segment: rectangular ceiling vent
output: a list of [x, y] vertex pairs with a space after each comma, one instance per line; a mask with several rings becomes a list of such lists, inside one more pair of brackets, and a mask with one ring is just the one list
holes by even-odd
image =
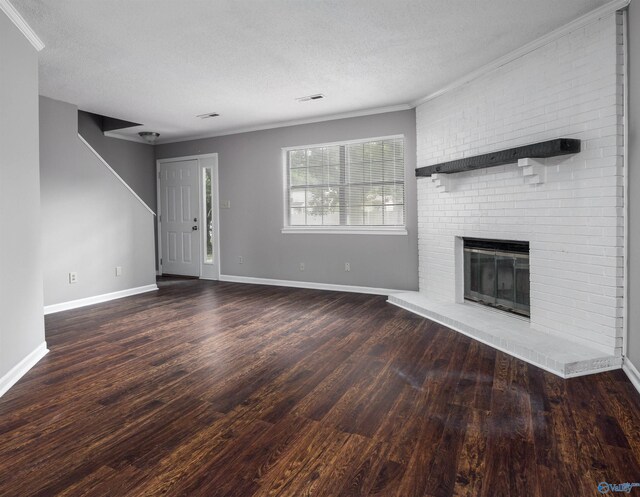
[[320, 94], [313, 94], [315, 95], [311, 95], [297, 98], [295, 99], [299, 102], [305, 102], [315, 100], [324, 99], [326, 95]]
[[216, 117], [220, 116], [220, 114], [215, 112], [211, 113], [208, 113], [196, 116], [202, 119], [204, 119]]

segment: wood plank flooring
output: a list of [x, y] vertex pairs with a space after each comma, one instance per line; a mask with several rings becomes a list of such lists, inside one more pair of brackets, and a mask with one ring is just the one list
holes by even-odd
[[385, 302], [385, 297], [168, 278], [160, 282], [160, 291], [46, 317], [49, 354], [0, 400], [0, 496], [266, 496], [503, 497], [596, 496], [598, 482], [640, 482], [640, 396], [620, 370], [566, 381]]

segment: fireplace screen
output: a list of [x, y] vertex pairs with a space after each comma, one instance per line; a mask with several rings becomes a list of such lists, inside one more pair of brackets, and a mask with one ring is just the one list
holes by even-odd
[[530, 313], [529, 247], [529, 242], [487, 240], [464, 238], [464, 295], [465, 299], [510, 312], [529, 317]]

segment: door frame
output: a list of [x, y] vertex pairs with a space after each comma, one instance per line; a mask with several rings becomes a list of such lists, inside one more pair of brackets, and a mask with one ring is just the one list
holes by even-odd
[[[163, 275], [162, 260], [161, 217], [162, 211], [162, 198], [160, 186], [160, 168], [162, 164], [192, 160], [198, 160], [198, 230], [200, 234], [199, 240], [200, 246], [199, 279], [218, 280], [220, 275], [220, 253], [219, 196], [218, 153], [209, 153], [187, 156], [175, 157], [156, 160], [156, 178], [157, 212], [156, 220], [157, 232], [156, 239], [158, 255], [158, 275]], [[212, 167], [212, 178], [214, 183], [212, 187], [213, 205], [214, 234], [214, 265], [217, 269], [217, 275], [206, 274], [205, 267], [210, 265], [204, 262], [204, 251], [206, 231], [203, 227], [206, 219], [204, 215], [205, 201], [204, 196], [203, 169]], [[212, 164], [203, 164], [203, 160], [213, 159]]]

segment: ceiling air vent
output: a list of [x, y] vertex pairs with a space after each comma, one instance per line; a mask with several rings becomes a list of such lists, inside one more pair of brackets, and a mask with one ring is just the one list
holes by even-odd
[[204, 119], [216, 117], [220, 116], [220, 114], [215, 112], [211, 113], [208, 113], [196, 116], [202, 119]]
[[322, 99], [326, 98], [325, 95], [321, 94], [313, 94], [315, 95], [311, 95], [297, 98], [295, 99], [299, 102], [305, 102], [309, 101]]

